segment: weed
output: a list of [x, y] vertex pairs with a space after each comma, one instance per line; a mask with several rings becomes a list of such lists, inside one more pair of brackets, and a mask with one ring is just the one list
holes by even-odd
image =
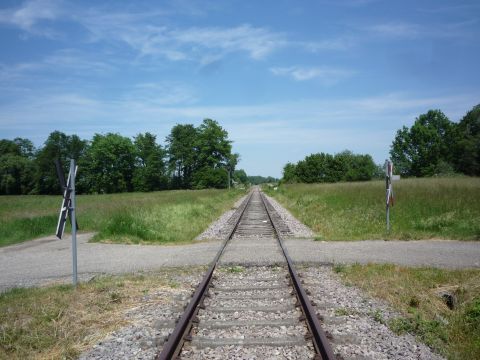
[[377, 309], [371, 313], [372, 318], [377, 322], [382, 324], [386, 324], [385, 320], [381, 311]]
[[244, 267], [240, 266], [232, 266], [228, 268], [227, 271], [231, 273], [240, 273], [245, 271]]
[[352, 310], [345, 308], [336, 308], [335, 311], [335, 315], [338, 316], [346, 316], [351, 315], [353, 314]]
[[408, 303], [409, 306], [411, 307], [418, 308], [418, 307], [420, 303], [420, 301], [417, 296], [415, 296], [415, 295], [411, 297]]
[[343, 264], [335, 264], [333, 268], [333, 271], [336, 273], [342, 273], [346, 270], [346, 266]]
[[110, 293], [110, 301], [114, 303], [120, 303], [121, 301], [121, 296], [117, 291], [116, 293], [115, 291]]

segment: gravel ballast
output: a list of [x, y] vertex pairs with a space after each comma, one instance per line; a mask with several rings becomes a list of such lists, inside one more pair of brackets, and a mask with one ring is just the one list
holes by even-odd
[[384, 324], [389, 320], [401, 316], [379, 301], [372, 299], [357, 288], [344, 285], [329, 266], [317, 266], [315, 267], [302, 267], [298, 270], [304, 281], [304, 287], [310, 290], [311, 294], [310, 298], [316, 303], [323, 320], [323, 328], [333, 336], [333, 347], [335, 352], [339, 354], [345, 359], [376, 359], [439, 360], [444, 358], [432, 352], [426, 345], [417, 341], [413, 336], [408, 334], [400, 336], [396, 335]]
[[187, 274], [175, 279], [176, 282], [181, 282], [178, 287], [167, 289], [143, 296], [136, 305], [125, 312], [124, 317], [129, 324], [112, 333], [88, 351], [80, 355], [79, 360], [99, 360], [122, 359], [153, 359], [157, 352], [161, 350], [167, 337], [173, 330], [176, 320], [181, 316], [184, 307], [189, 301], [195, 287], [201, 278], [201, 273], [191, 271]]
[[315, 233], [308, 227], [295, 218], [290, 212], [281, 205], [273, 198], [266, 195], [265, 196], [286, 225], [287, 225], [294, 238], [315, 238]]

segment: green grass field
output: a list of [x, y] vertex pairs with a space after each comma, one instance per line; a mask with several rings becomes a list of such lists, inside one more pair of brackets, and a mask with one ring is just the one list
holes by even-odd
[[394, 183], [395, 204], [391, 211], [391, 232], [387, 234], [385, 226], [385, 183], [381, 181], [354, 183], [316, 184], [291, 184], [281, 185], [277, 191], [270, 189], [265, 190], [291, 211], [293, 215], [310, 227], [318, 234], [318, 239], [325, 240], [403, 239], [431, 239], [436, 238], [447, 239], [480, 240], [480, 178], [432, 178], [400, 180]]
[[[397, 334], [410, 333], [417, 336], [422, 341], [449, 359], [455, 360], [480, 358], [480, 270], [447, 270], [431, 268], [409, 268], [393, 265], [378, 265], [374, 264], [358, 265], [336, 265], [334, 269], [347, 285], [354, 285], [361, 288], [374, 297], [386, 301], [403, 316], [388, 321], [387, 325]], [[454, 308], [450, 309], [438, 295], [438, 291], [447, 291], [455, 295], [457, 302]], [[385, 322], [382, 318], [374, 314], [374, 319], [381, 322]]]
[[[167, 191], [148, 193], [128, 193], [105, 195], [81, 195], [77, 197], [77, 215], [80, 231], [96, 231], [95, 240], [101, 241], [131, 243], [181, 243], [190, 242], [214, 220], [225, 211], [231, 208], [234, 203], [244, 192], [239, 190], [203, 190], [189, 191]], [[54, 234], [61, 200], [61, 196], [0, 196], [0, 247], [43, 236]]]

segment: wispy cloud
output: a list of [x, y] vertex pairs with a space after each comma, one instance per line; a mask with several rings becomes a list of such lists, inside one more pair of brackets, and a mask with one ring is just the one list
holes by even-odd
[[58, 18], [62, 12], [60, 5], [60, 1], [54, 0], [32, 0], [24, 3], [18, 8], [0, 10], [0, 23], [17, 27], [31, 34], [40, 35], [48, 37], [53, 37], [58, 34], [50, 28], [42, 27], [39, 25], [46, 21], [52, 21]]
[[274, 32], [267, 29], [246, 24], [234, 27], [208, 27], [174, 28], [161, 25], [153, 25], [161, 22], [158, 18], [161, 14], [142, 13], [132, 14], [118, 14], [102, 15], [90, 13], [90, 16], [77, 19], [91, 32], [93, 40], [104, 40], [124, 43], [138, 52], [142, 56], [161, 56], [173, 61], [180, 61], [187, 60], [208, 63], [208, 58], [220, 58], [230, 53], [241, 52], [245, 53], [252, 59], [258, 60], [264, 58], [276, 50], [285, 46], [287, 42], [283, 34]]
[[[55, 80], [45, 76], [53, 73], [57, 74], [68, 73], [69, 76], [76, 75], [86, 76], [94, 74], [96, 76], [109, 73], [116, 68], [113, 64], [97, 59], [93, 56], [74, 49], [65, 49], [54, 52], [53, 54], [44, 57], [36, 62], [17, 63], [12, 65], [0, 64], [0, 79], [4, 81], [23, 80], [31, 81], [34, 75], [40, 76], [44, 75], [45, 79], [50, 81]], [[59, 82], [63, 79], [58, 78]]]
[[354, 72], [349, 70], [327, 67], [309, 67], [294, 66], [290, 67], [274, 67], [269, 69], [274, 75], [281, 76], [287, 76], [292, 78], [297, 81], [302, 81], [314, 79], [318, 79], [325, 84], [330, 85], [336, 83], [341, 80], [351, 76]]
[[478, 24], [478, 19], [471, 19], [466, 21], [456, 22], [444, 22], [444, 23], [426, 26], [425, 25], [408, 22], [393, 22], [381, 23], [369, 26], [363, 28], [366, 32], [380, 37], [413, 39], [422, 38], [453, 38], [476, 37], [475, 33], [471, 29], [472, 26]]
[[182, 105], [187, 106], [196, 103], [199, 99], [195, 96], [195, 92], [188, 86], [180, 83], [172, 82], [150, 83], [140, 83], [136, 85], [124, 95], [124, 101], [130, 104], [142, 109], [158, 106], [163, 106]]
[[421, 29], [419, 25], [408, 23], [397, 22], [395, 23], [386, 23], [374, 25], [367, 28], [370, 31], [379, 35], [391, 37], [415, 37], [421, 34]]

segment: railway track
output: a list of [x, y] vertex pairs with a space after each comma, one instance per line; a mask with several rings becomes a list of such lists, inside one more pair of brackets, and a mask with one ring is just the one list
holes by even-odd
[[[288, 234], [288, 230], [265, 197], [258, 189], [254, 189], [238, 210], [238, 216], [227, 238], [224, 242], [175, 327], [156, 359], [209, 359], [226, 358], [232, 359], [255, 358], [324, 359], [336, 359], [311, 303], [282, 241], [283, 235]], [[234, 266], [222, 263], [222, 256], [236, 243], [241, 243], [247, 241], [260, 241], [265, 242], [267, 250], [276, 256], [281, 255], [282, 260], [273, 266]]]

